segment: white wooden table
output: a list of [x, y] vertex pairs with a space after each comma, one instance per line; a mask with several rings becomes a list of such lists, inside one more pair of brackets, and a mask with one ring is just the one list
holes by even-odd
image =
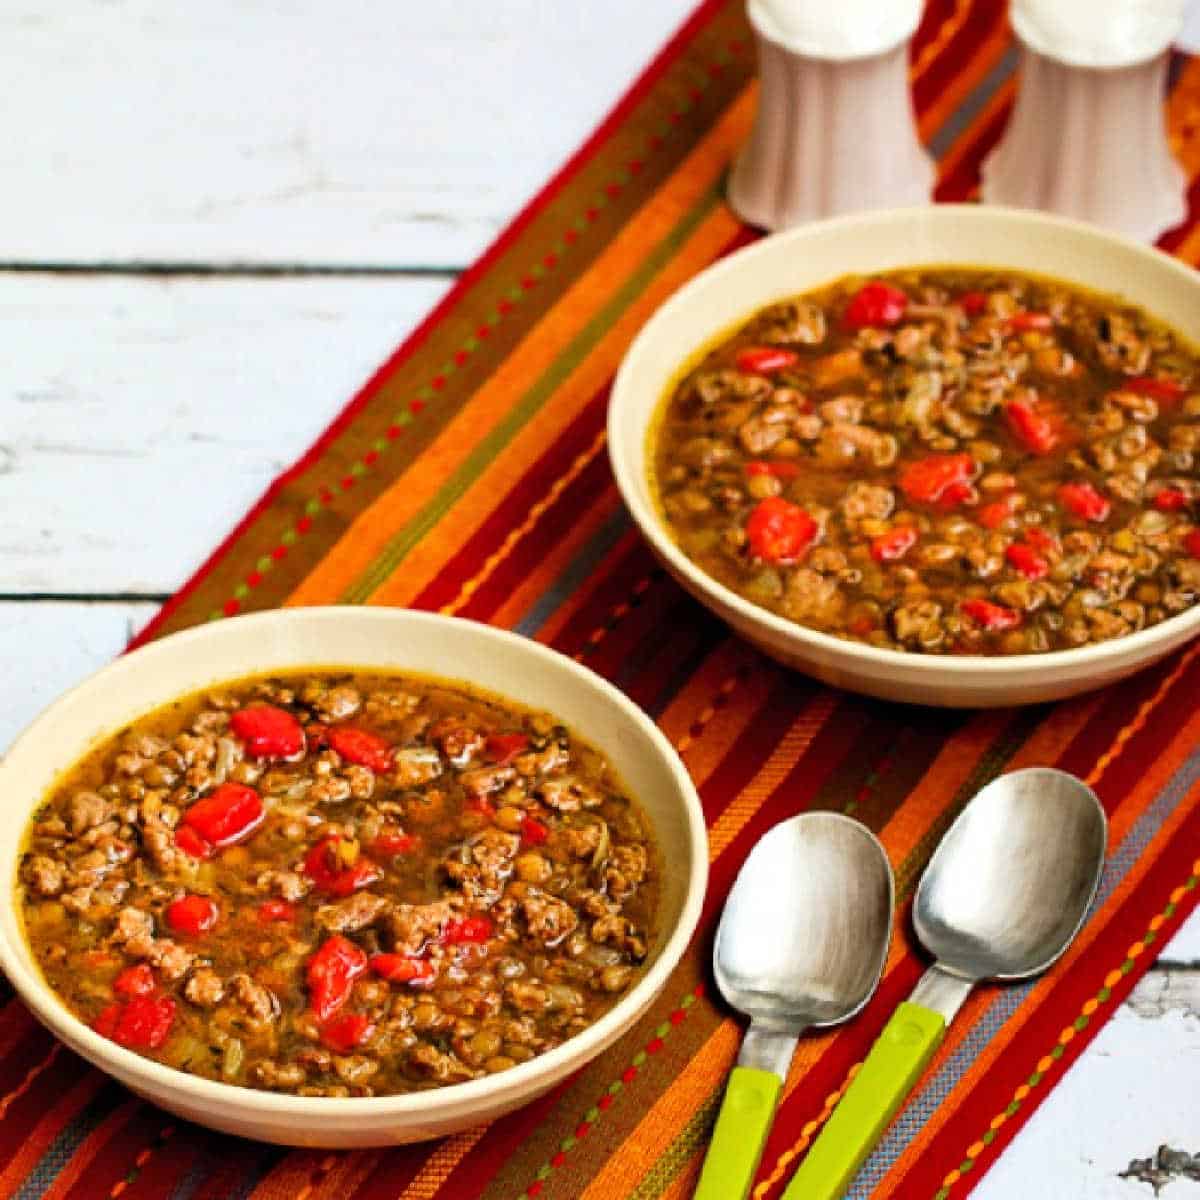
[[[0, 8], [0, 56], [7, 95], [0, 120], [0, 746], [59, 691], [113, 657], [277, 473], [292, 459], [578, 141], [690, 6], [692, 0], [611, 0], [592, 6], [541, 0], [469, 0], [455, 4], [246, 0], [193, 6], [106, 0], [7, 0]], [[978, 1189], [981, 1198], [1118, 1199], [1152, 1195], [1148, 1185], [1117, 1176], [1133, 1159], [1151, 1157], [1160, 1144], [1200, 1152], [1200, 919], [1192, 921]], [[1170, 1200], [1200, 1197], [1200, 1183], [1176, 1180], [1162, 1193]]]

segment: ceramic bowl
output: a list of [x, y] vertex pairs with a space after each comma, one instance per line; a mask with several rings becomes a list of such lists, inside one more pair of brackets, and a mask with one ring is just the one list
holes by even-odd
[[6, 895], [12, 897], [26, 820], [60, 773], [99, 739], [178, 696], [247, 674], [328, 666], [404, 670], [457, 679], [555, 714], [604, 752], [651, 818], [667, 864], [658, 934], [642, 977], [612, 1010], [577, 1036], [537, 1058], [496, 1075], [423, 1093], [371, 1098], [306, 1098], [237, 1087], [191, 1076], [146, 1059], [100, 1036], [69, 1012], [47, 987], [27, 946], [13, 902], [0, 907], [0, 967], [37, 1018], [72, 1049], [143, 1097], [182, 1117], [224, 1132], [281, 1144], [335, 1148], [391, 1145], [446, 1135], [496, 1118], [539, 1096], [593, 1059], [632, 1025], [658, 995], [687, 945], [697, 922], [707, 879], [707, 844], [703, 816], [691, 779], [667, 739], [637, 707], [597, 675], [535, 642], [477, 623], [410, 611], [360, 608], [288, 609], [235, 619], [177, 634], [117, 660], [54, 703], [22, 734], [0, 766], [4, 819], [0, 828], [0, 875]]
[[886, 699], [931, 705], [966, 707], [1005, 706], [1059, 699], [1112, 683], [1156, 661], [1200, 632], [1200, 606], [1129, 636], [1081, 648], [1036, 655], [958, 657], [910, 654], [840, 639], [801, 626], [744, 599], [696, 567], [677, 546], [659, 512], [647, 478], [648, 436], [654, 414], [684, 363], [761, 307], [848, 275], [927, 265], [965, 265], [1033, 272], [1123, 297], [1169, 323], [1195, 343], [1200, 343], [1200, 273], [1161, 253], [1075, 221], [1020, 210], [969, 205], [944, 205], [855, 215], [816, 223], [769, 237], [718, 262], [675, 293], [644, 326], [622, 362], [612, 391], [608, 426], [609, 454], [624, 501], [659, 559], [683, 586], [743, 636], [776, 659], [831, 684]]

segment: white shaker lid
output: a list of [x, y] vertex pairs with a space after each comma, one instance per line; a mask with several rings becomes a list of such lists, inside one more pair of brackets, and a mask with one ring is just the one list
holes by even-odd
[[860, 58], [884, 53], [908, 39], [916, 30], [921, 16], [922, 0], [748, 0], [748, 15], [753, 26], [761, 36], [791, 52], [809, 57], [836, 60]]
[[1038, 53], [1073, 66], [1110, 69], [1135, 65], [1162, 53], [1179, 34], [1183, 26], [1185, 0], [1011, 0], [1010, 19], [1019, 39]]

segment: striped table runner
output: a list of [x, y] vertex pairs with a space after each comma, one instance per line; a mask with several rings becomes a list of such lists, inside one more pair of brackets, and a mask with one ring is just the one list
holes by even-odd
[[[657, 305], [691, 275], [751, 237], [722, 202], [730, 155], [748, 130], [754, 105], [753, 54], [740, 0], [711, 0], [701, 6], [600, 128], [347, 407], [311, 451], [278, 481], [142, 637], [275, 605], [340, 602], [415, 606], [506, 625], [556, 647], [613, 680], [660, 721], [696, 778], [709, 822], [712, 880], [699, 939], [653, 1010], [612, 1049], [548, 1097], [494, 1124], [427, 1146], [349, 1153], [291, 1151], [211, 1134], [140, 1102], [55, 1044], [8, 993], [0, 1013], [0, 1197], [338, 1198], [663, 1200], [689, 1196], [740, 1027], [712, 1000], [703, 948], [737, 868], [755, 839], [778, 820], [809, 807], [851, 812], [879, 834], [896, 868], [902, 917], [878, 997], [863, 1017], [835, 1034], [803, 1040], [764, 1159], [754, 1197], [775, 1198], [885, 1019], [922, 971], [903, 912], [928, 855], [964, 801], [1000, 769], [1052, 763], [1088, 779], [1111, 818], [1111, 853], [1095, 915], [1069, 954], [1047, 977], [1025, 987], [982, 988], [973, 996], [908, 1104], [864, 1169], [851, 1195], [936, 1200], [965, 1196], [1112, 1012], [1196, 900], [1200, 833], [1200, 710], [1185, 702], [1200, 688], [1200, 645], [1115, 689], [1052, 707], [972, 714], [904, 708], [834, 692], [776, 666], [736, 639], [662, 575], [622, 510], [604, 457], [604, 411], [611, 377], [631, 337]], [[932, 0], [913, 48], [912, 83], [922, 135], [940, 161], [939, 199], [972, 197], [980, 160], [997, 138], [1012, 100], [1014, 55], [1002, 5], [994, 0]], [[1193, 175], [1200, 166], [1200, 65], [1179, 59], [1167, 105], [1178, 154]], [[1190, 221], [1162, 244], [1191, 262], [1200, 256], [1200, 233]]]

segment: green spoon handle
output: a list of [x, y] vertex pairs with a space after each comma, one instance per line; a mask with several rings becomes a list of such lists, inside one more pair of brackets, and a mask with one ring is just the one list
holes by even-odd
[[944, 1037], [946, 1025], [944, 1015], [907, 1000], [898, 1006], [838, 1105], [817, 1138], [784, 1193], [782, 1200], [839, 1200]]
[[695, 1195], [694, 1200], [743, 1200], [748, 1195], [777, 1106], [782, 1080], [776, 1072], [738, 1065], [731, 1073]]

